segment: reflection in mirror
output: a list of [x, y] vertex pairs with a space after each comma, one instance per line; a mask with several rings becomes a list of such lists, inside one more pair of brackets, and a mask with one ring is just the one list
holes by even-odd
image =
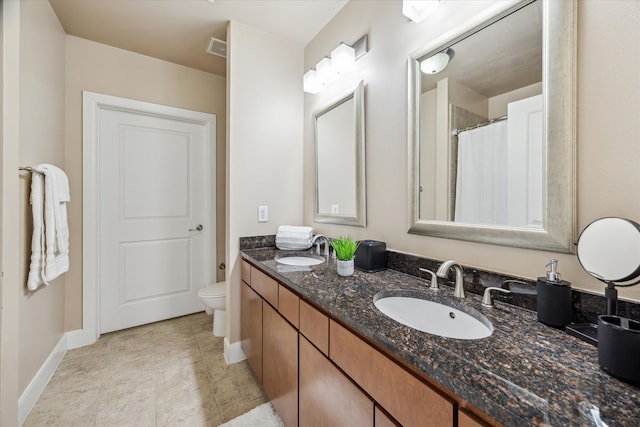
[[574, 70], [575, 2], [527, 0], [448, 42], [409, 58], [409, 80], [410, 130], [409, 141], [411, 233], [571, 253], [575, 226], [574, 125], [573, 100], [575, 92]]
[[364, 118], [363, 85], [361, 81], [353, 92], [319, 112], [315, 116], [316, 176], [316, 191], [314, 221], [318, 222], [348, 225], [365, 226], [366, 222], [364, 143]]

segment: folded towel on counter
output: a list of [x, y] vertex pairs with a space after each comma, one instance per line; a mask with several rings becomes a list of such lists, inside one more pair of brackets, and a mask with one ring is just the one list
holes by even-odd
[[276, 237], [276, 242], [287, 244], [306, 244], [311, 245], [313, 238], [296, 239], [294, 238], [280, 238]]
[[313, 235], [313, 229], [312, 227], [304, 226], [291, 226], [283, 225], [278, 227], [278, 233], [286, 233], [284, 232], [299, 233], [309, 235]]
[[276, 240], [276, 247], [277, 247], [282, 250], [305, 250], [310, 248], [311, 246], [311, 241], [295, 242], [287, 241], [283, 242], [283, 241]]
[[306, 239], [313, 238], [313, 233], [307, 233], [287, 232], [278, 232], [276, 235], [277, 238], [290, 239]]
[[276, 236], [276, 246], [282, 250], [305, 250], [311, 247], [313, 236], [313, 228], [304, 226], [279, 226]]
[[33, 223], [32, 252], [27, 285], [30, 290], [34, 290], [43, 284], [47, 284], [69, 269], [69, 230], [67, 220], [66, 202], [70, 201], [70, 195], [68, 179], [66, 175], [61, 169], [49, 164], [42, 164], [33, 168], [40, 173], [32, 174], [31, 194], [30, 199], [32, 206]]

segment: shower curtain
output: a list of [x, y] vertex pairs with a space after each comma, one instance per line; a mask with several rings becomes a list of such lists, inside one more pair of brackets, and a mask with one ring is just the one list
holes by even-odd
[[507, 225], [507, 121], [505, 120], [474, 129], [462, 132], [458, 136], [458, 161], [456, 191], [455, 222], [478, 224]]

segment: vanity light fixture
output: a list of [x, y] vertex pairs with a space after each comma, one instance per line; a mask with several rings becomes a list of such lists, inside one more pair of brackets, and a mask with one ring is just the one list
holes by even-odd
[[337, 71], [333, 65], [332, 60], [328, 57], [324, 57], [321, 61], [316, 64], [316, 73], [320, 81], [324, 85], [328, 85], [334, 82], [338, 77]]
[[439, 0], [403, 0], [403, 14], [414, 22], [418, 23], [425, 19], [428, 16], [434, 13], [438, 9], [439, 5]]
[[321, 61], [316, 64], [315, 68], [306, 72], [303, 77], [303, 86], [305, 92], [313, 94], [320, 92], [323, 86], [331, 84], [338, 79], [340, 75], [345, 75], [351, 72], [355, 67], [355, 62], [368, 51], [368, 37], [366, 34], [356, 41], [352, 46], [342, 43], [332, 51], [330, 57], [324, 57]]
[[448, 48], [446, 51], [440, 52], [424, 60], [420, 64], [420, 70], [425, 74], [436, 74], [444, 70], [448, 64], [450, 60], [454, 55], [453, 49]]

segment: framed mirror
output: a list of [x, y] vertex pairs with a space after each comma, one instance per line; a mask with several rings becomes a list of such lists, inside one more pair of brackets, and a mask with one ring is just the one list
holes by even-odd
[[428, 47], [408, 59], [408, 77], [409, 135], [408, 142], [409, 186], [409, 233], [558, 252], [573, 252], [576, 233], [575, 121], [576, 1], [526, 0], [442, 44]]
[[316, 167], [316, 188], [314, 218], [314, 222], [359, 226], [365, 227], [366, 223], [365, 158], [363, 82], [360, 82], [352, 92], [314, 115]]

